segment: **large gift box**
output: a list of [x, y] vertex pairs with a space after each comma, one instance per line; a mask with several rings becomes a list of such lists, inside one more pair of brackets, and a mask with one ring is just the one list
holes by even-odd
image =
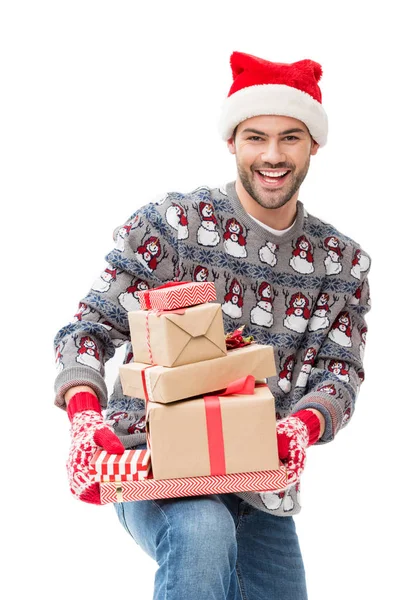
[[202, 397], [165, 404], [150, 402], [146, 403], [146, 421], [148, 446], [151, 450], [152, 470], [154, 479], [167, 479], [272, 470], [279, 468], [277, 446], [274, 398], [266, 384], [258, 384], [254, 389], [254, 377], [250, 376], [231, 385], [224, 391]]
[[173, 312], [158, 312], [137, 310], [128, 312], [128, 318], [135, 361], [148, 364], [155, 364], [167, 367], [176, 367], [184, 364], [193, 363], [227, 355], [222, 315], [221, 305], [217, 303], [206, 303]]
[[202, 495], [231, 493], [247, 491], [272, 491], [281, 491], [287, 487], [287, 472], [284, 465], [275, 470], [247, 473], [239, 473], [213, 476], [193, 477], [164, 480], [152, 479], [151, 472], [148, 478], [138, 481], [100, 482], [100, 495], [102, 504], [140, 500], [194, 496]]
[[167, 284], [138, 293], [140, 308], [143, 310], [157, 309], [162, 310], [170, 310], [183, 307], [188, 307], [207, 302], [213, 301], [217, 299], [215, 286], [213, 282], [168, 282]]
[[123, 393], [127, 396], [142, 398], [153, 402], [166, 403], [189, 398], [227, 387], [234, 380], [249, 375], [253, 375], [257, 381], [276, 375], [273, 346], [252, 343], [243, 347], [229, 350], [226, 356], [171, 368], [158, 365], [150, 366], [144, 363], [134, 362], [121, 366], [119, 370]]

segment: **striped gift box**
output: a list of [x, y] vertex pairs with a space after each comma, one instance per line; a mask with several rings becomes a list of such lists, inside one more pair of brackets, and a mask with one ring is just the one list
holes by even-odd
[[170, 282], [162, 286], [138, 293], [141, 310], [149, 310], [153, 309], [162, 310], [170, 310], [188, 307], [216, 300], [216, 290], [213, 282]]
[[138, 481], [146, 479], [149, 473], [151, 464], [150, 459], [150, 450], [145, 449], [137, 450], [126, 450], [122, 455], [113, 454], [109, 454], [104, 450], [97, 450], [90, 463], [90, 474], [94, 476], [95, 481], [102, 482]]
[[247, 473], [240, 473], [221, 475], [159, 480], [154, 480], [150, 473], [149, 478], [137, 481], [103, 482], [100, 485], [101, 504], [120, 502], [127, 502], [139, 500], [170, 498], [214, 494], [231, 493], [245, 491], [281, 491], [287, 487], [287, 470], [282, 466], [276, 470]]

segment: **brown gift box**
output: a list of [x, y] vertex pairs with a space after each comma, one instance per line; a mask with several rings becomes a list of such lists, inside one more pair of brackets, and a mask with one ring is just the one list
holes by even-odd
[[124, 395], [141, 398], [155, 402], [167, 403], [185, 399], [225, 388], [234, 380], [252, 374], [258, 381], [276, 375], [273, 346], [252, 343], [250, 345], [228, 351], [226, 356], [171, 368], [157, 365], [151, 366], [144, 363], [133, 362], [120, 367], [119, 371]]
[[[152, 402], [147, 403], [147, 428], [151, 451], [152, 470], [154, 479], [169, 479], [187, 477], [205, 476], [211, 474], [208, 432], [204, 397], [200, 397], [189, 401], [181, 401], [166, 405]], [[274, 399], [268, 386], [255, 388], [254, 394], [219, 396], [222, 422], [223, 445], [225, 457], [226, 473], [238, 473], [270, 470], [279, 468], [277, 446], [275, 410]]]
[[[222, 315], [221, 305], [217, 303], [206, 303], [182, 309], [185, 314], [178, 314], [173, 311], [163, 313], [158, 316], [157, 312], [140, 310], [128, 312], [128, 317], [135, 361], [148, 364], [155, 364], [167, 367], [174, 367], [189, 363], [193, 363], [227, 355]], [[149, 352], [148, 341], [151, 349], [152, 361]]]

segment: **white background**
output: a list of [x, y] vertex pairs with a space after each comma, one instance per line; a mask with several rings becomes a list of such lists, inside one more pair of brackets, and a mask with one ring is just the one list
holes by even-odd
[[[365, 364], [366, 375], [352, 423], [329, 445], [309, 449], [302, 494], [303, 509], [296, 521], [307, 572], [310, 600], [394, 597], [398, 589], [395, 556], [399, 534], [398, 441], [399, 433], [397, 271], [399, 139], [398, 106], [393, 82], [397, 76], [395, 19], [387, 3], [344, 2], [204, 2], [48, 1], [10, 1], [1, 3], [0, 26], [2, 257], [3, 392], [1, 425], [3, 506], [0, 538], [6, 549], [2, 586], [10, 585], [6, 598], [78, 599], [151, 598], [155, 565], [120, 527], [112, 506], [96, 507], [77, 502], [70, 494], [64, 468], [70, 442], [67, 414], [53, 406], [54, 360], [52, 342], [55, 333], [73, 317], [78, 303], [105, 265], [104, 256], [113, 246], [112, 231], [142, 205], [165, 191], [188, 191], [203, 184], [214, 186], [235, 179], [235, 161], [215, 131], [219, 110], [231, 84], [229, 56], [234, 49], [275, 61], [292, 62], [309, 57], [321, 63], [324, 71], [321, 86], [330, 124], [329, 143], [312, 160], [311, 169], [299, 195], [308, 210], [358, 241], [372, 257], [371, 284], [372, 301]], [[107, 365], [107, 384], [111, 388], [122, 356], [118, 354]]]

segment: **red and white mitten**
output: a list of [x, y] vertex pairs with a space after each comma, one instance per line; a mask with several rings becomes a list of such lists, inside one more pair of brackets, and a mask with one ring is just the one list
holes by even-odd
[[67, 463], [67, 468], [71, 492], [82, 501], [94, 504], [100, 504], [100, 490], [99, 483], [94, 481], [94, 477], [89, 474], [89, 464], [98, 446], [102, 447], [109, 453], [122, 454], [125, 450], [120, 440], [104, 422], [101, 412], [101, 406], [96, 396], [88, 392], [79, 392], [71, 398], [66, 409], [71, 422], [71, 446]]
[[280, 458], [285, 464], [287, 468], [288, 480], [288, 484], [298, 481], [304, 469], [306, 457], [306, 448], [313, 444], [318, 440], [320, 431], [320, 421], [316, 414], [309, 410], [302, 410], [292, 415], [277, 422], [277, 428], [278, 452]]

